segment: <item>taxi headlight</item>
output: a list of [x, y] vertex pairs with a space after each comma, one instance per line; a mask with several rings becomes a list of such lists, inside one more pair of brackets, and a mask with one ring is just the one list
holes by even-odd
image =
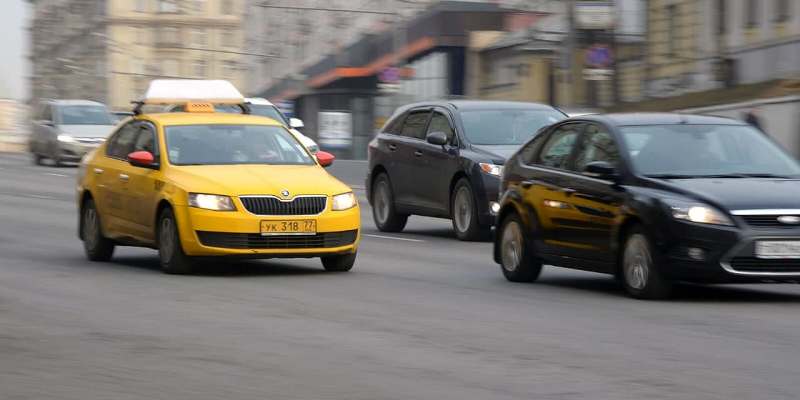
[[356, 197], [352, 191], [347, 193], [341, 194], [333, 196], [332, 209], [335, 211], [340, 211], [347, 210], [356, 206], [357, 205], [357, 201]]
[[69, 135], [64, 134], [60, 134], [57, 136], [57, 140], [60, 142], [67, 143], [72, 143], [76, 142], [76, 139], [73, 137]]
[[207, 194], [191, 193], [189, 195], [189, 205], [192, 207], [217, 211], [235, 211], [236, 209], [231, 198], [227, 196]]
[[479, 163], [480, 167], [483, 172], [493, 176], [497, 176], [498, 177], [502, 176], [503, 170], [503, 166], [501, 165], [492, 164], [488, 163]]
[[729, 217], [719, 210], [709, 205], [699, 203], [695, 203], [676, 200], [666, 200], [665, 202], [670, 209], [672, 217], [676, 219], [686, 221], [703, 224], [733, 226], [733, 222]]

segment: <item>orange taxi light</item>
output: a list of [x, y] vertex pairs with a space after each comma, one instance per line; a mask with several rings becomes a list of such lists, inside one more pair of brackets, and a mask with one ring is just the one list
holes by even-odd
[[214, 104], [210, 103], [188, 102], [185, 108], [186, 112], [193, 113], [214, 113], [215, 111]]

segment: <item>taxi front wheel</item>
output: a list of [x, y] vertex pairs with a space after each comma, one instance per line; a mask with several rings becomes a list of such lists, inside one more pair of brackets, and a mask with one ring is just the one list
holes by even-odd
[[87, 199], [82, 209], [81, 220], [81, 238], [83, 239], [84, 249], [87, 257], [90, 261], [103, 262], [110, 260], [115, 249], [115, 245], [113, 241], [103, 236], [100, 221], [100, 216], [92, 199]]
[[326, 271], [335, 272], [345, 272], [351, 270], [355, 262], [358, 253], [353, 253], [351, 254], [334, 256], [324, 257], [321, 258], [324, 267]]
[[193, 259], [186, 255], [182, 248], [175, 217], [173, 211], [168, 208], [160, 213], [158, 227], [158, 249], [161, 267], [163, 271], [168, 274], [191, 274]]

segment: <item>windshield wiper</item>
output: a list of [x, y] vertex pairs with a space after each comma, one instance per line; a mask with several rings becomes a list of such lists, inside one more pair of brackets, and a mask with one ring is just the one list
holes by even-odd
[[650, 174], [644, 176], [655, 179], [695, 179], [705, 177], [700, 175], [677, 174]]
[[797, 178], [791, 176], [775, 174], [767, 173], [736, 173], [734, 174], [729, 174], [732, 176], [742, 178], [767, 178], [786, 179], [790, 179]]

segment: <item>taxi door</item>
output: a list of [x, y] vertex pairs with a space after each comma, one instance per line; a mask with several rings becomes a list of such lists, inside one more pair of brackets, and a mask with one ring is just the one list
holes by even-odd
[[161, 165], [160, 160], [160, 154], [155, 126], [147, 122], [142, 121], [135, 124], [136, 137], [131, 152], [146, 151], [151, 153], [158, 164], [151, 168], [137, 167], [128, 163], [121, 172], [128, 178], [122, 182], [123, 188], [123, 196], [125, 204], [123, 222], [126, 231], [130, 232], [131, 236], [140, 241], [150, 242], [155, 240], [155, 212], [157, 205], [159, 191], [162, 184], [160, 171], [156, 168]]
[[127, 236], [123, 222], [125, 209], [124, 192], [125, 176], [122, 170], [127, 166], [127, 154], [129, 154], [134, 142], [136, 133], [133, 122], [130, 122], [118, 130], [109, 140], [103, 156], [97, 158], [97, 162], [91, 166], [87, 174], [93, 174], [96, 184], [95, 198], [106, 234], [112, 237]]

